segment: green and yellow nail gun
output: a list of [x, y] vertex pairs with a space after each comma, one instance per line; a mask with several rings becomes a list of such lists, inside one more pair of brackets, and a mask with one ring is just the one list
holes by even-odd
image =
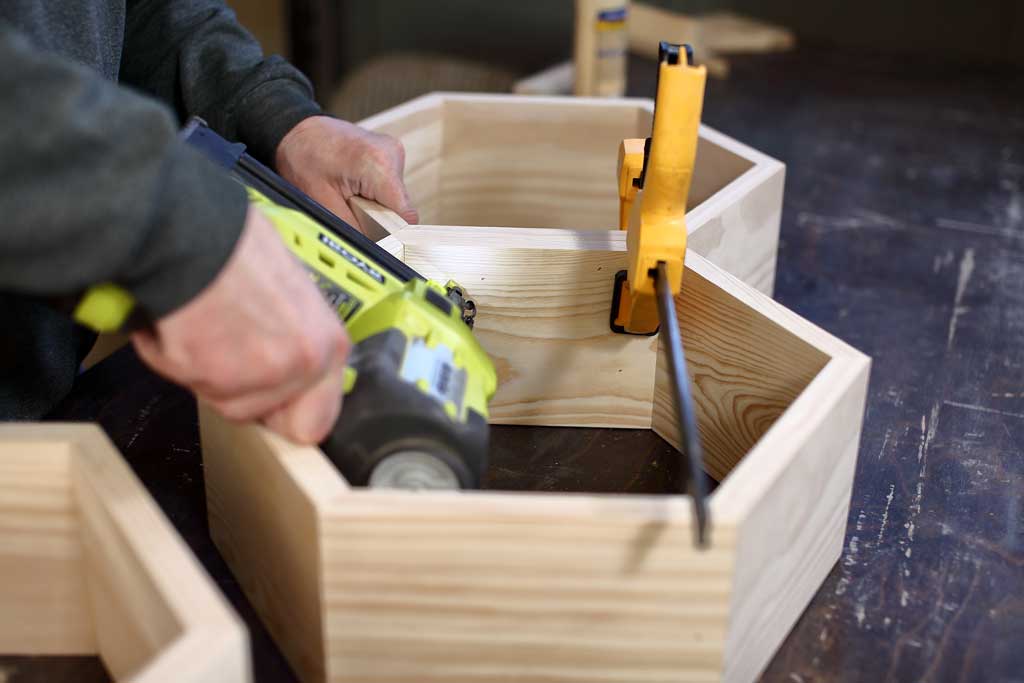
[[[476, 308], [454, 281], [441, 285], [424, 277], [244, 152], [244, 145], [227, 142], [198, 119], [191, 119], [181, 133], [183, 138], [233, 174], [274, 224], [285, 243], [300, 260], [328, 302], [345, 323], [353, 346], [345, 376], [343, 412], [322, 447], [351, 485], [400, 488], [478, 488], [486, 467], [489, 442], [488, 405], [498, 384], [494, 366], [471, 332]], [[74, 310], [76, 320], [102, 333], [124, 328], [132, 316], [134, 301], [126, 291], [111, 283], [90, 288]]]

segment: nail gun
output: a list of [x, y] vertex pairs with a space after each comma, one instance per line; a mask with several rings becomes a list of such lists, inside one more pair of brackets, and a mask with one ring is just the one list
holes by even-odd
[[[485, 470], [489, 443], [488, 404], [497, 387], [496, 373], [490, 360], [471, 332], [476, 308], [456, 282], [441, 284], [429, 281], [246, 153], [244, 145], [225, 141], [198, 119], [191, 119], [182, 132], [182, 137], [232, 174], [246, 188], [250, 201], [260, 206], [347, 328], [353, 347], [344, 379], [344, 409], [322, 447], [350, 483], [361, 486], [415, 489], [432, 488], [477, 488]], [[127, 292], [111, 283], [90, 288], [73, 312], [78, 321], [101, 332], [122, 329], [132, 316], [133, 300]]]

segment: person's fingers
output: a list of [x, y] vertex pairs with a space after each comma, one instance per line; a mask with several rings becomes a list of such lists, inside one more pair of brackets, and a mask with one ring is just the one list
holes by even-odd
[[333, 186], [324, 186], [308, 192], [311, 197], [322, 205], [335, 215], [364, 234], [368, 234], [364, 226], [361, 225], [352, 209], [346, 200], [344, 193]]
[[413, 205], [411, 199], [408, 194], [404, 184], [400, 180], [396, 180], [398, 190], [397, 192], [398, 200], [396, 203], [397, 208], [393, 209], [409, 224], [415, 224], [419, 223], [419, 217], [417, 209]]
[[342, 410], [344, 365], [340, 365], [324, 376], [317, 384], [294, 399], [264, 417], [263, 422], [271, 429], [299, 443], [306, 444], [319, 443], [326, 437], [337, 420]]
[[347, 202], [344, 194], [332, 185], [325, 184], [307, 192], [313, 199], [321, 204], [331, 212], [354, 227], [360, 227], [358, 222], [353, 212]]
[[[342, 328], [340, 334], [330, 334], [321, 337], [324, 341], [321, 354], [312, 362], [291, 360], [282, 372], [278, 369], [270, 369], [262, 385], [229, 394], [211, 392], [204, 395], [197, 390], [202, 397], [224, 416], [236, 420], [260, 419], [274, 412], [321, 382], [324, 377], [333, 375], [339, 367], [344, 368], [347, 362], [349, 343], [347, 334]], [[333, 326], [333, 319], [323, 321], [328, 329]], [[310, 326], [310, 334], [318, 324], [314, 322]]]
[[[239, 399], [248, 398], [262, 406], [269, 399], [257, 398], [269, 391], [277, 392], [277, 403], [283, 402], [288, 396], [317, 381], [334, 363], [336, 354], [347, 354], [347, 333], [329, 309], [318, 310], [322, 304], [318, 298], [313, 301], [315, 309], [305, 311], [304, 329], [293, 329], [293, 334], [276, 333], [258, 343], [253, 339], [243, 362], [228, 353], [218, 357], [216, 365], [189, 384], [194, 391], [212, 404], [227, 404]], [[245, 410], [239, 404], [238, 411], [248, 413], [255, 409]], [[278, 320], [283, 327], [286, 321]]]
[[156, 321], [153, 329], [135, 332], [131, 337], [141, 359], [157, 373], [190, 389], [227, 419], [256, 421], [302, 400], [307, 394], [320, 395], [322, 399], [303, 402], [310, 416], [289, 417], [289, 433], [308, 441], [326, 419], [336, 419], [350, 341], [344, 327], [299, 264], [289, 253], [271, 223], [258, 211], [251, 211], [237, 247], [219, 274], [200, 294], [174, 312]]
[[[237, 421], [256, 419], [271, 412], [299, 393], [323, 374], [323, 367], [318, 372], [308, 373], [295, 372], [279, 382], [274, 374], [263, 371], [246, 374], [236, 372], [230, 383], [218, 382], [208, 377], [202, 377], [187, 383], [194, 393], [226, 418]], [[139, 331], [132, 334], [133, 344], [137, 353], [144, 363], [160, 375], [183, 383], [187, 381], [182, 368], [168, 358], [156, 337], [148, 331]]]
[[405, 221], [411, 224], [419, 223], [419, 216], [409, 196], [401, 175], [401, 165], [397, 169], [391, 168], [379, 168], [375, 176], [373, 185], [368, 192], [368, 198], [376, 201], [400, 215]]
[[310, 384], [306, 378], [297, 378], [284, 384], [273, 386], [263, 390], [253, 390], [242, 394], [225, 397], [210, 394], [197, 389], [197, 396], [201, 398], [223, 416], [229, 419], [237, 421], [253, 420], [258, 419], [273, 412], [300, 394]]

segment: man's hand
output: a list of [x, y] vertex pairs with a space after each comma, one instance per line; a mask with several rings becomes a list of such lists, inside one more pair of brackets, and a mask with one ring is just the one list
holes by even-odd
[[131, 335], [139, 356], [158, 373], [189, 388], [229, 420], [261, 420], [272, 429], [300, 443], [317, 443], [326, 436], [340, 412], [343, 386], [343, 373], [350, 345], [347, 333], [300, 265], [288, 251], [269, 220], [251, 205], [243, 232], [228, 262], [209, 286], [185, 306], [157, 321], [153, 329]]
[[281, 175], [344, 220], [362, 229], [347, 202], [354, 195], [374, 200], [396, 212], [409, 223], [418, 223], [418, 215], [411, 203], [402, 179], [404, 167], [404, 150], [400, 142], [391, 137], [371, 132], [347, 122], [324, 116], [315, 116], [302, 120], [281, 140], [276, 153], [276, 168]]

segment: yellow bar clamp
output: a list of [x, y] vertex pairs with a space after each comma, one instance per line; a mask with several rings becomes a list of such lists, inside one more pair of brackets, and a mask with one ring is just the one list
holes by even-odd
[[658, 82], [652, 135], [649, 141], [628, 138], [620, 145], [618, 169], [620, 207], [620, 229], [627, 229], [628, 264], [627, 275], [618, 294], [618, 309], [614, 315], [613, 325], [631, 334], [651, 334], [657, 330], [659, 323], [654, 274], [659, 262], [664, 262], [671, 290], [674, 296], [680, 291], [687, 238], [685, 219], [686, 203], [694, 167], [706, 76], [705, 66], [691, 66], [691, 59], [681, 58], [678, 48], [666, 51], [664, 43], [659, 62]]

